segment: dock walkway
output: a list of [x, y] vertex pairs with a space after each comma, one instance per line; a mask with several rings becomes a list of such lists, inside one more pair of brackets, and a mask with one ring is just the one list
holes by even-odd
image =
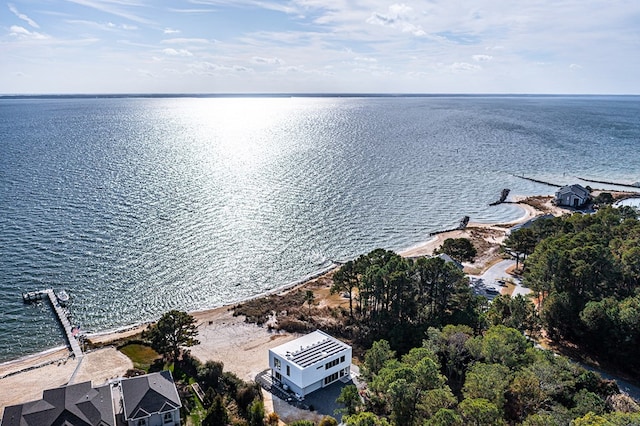
[[46, 289], [33, 292], [29, 292], [22, 295], [25, 302], [30, 302], [40, 300], [47, 296], [57, 317], [65, 332], [66, 338], [69, 344], [75, 358], [79, 360], [83, 357], [83, 354], [79, 343], [73, 334], [73, 328], [69, 320], [65, 309], [61, 306], [53, 289]]
[[76, 359], [80, 359], [83, 355], [78, 341], [73, 334], [72, 329], [73, 328], [68, 318], [66, 313], [62, 307], [58, 302], [57, 297], [52, 289], [46, 289], [48, 290], [43, 290], [48, 296], [52, 306], [59, 320], [65, 331], [66, 336], [69, 343], [72, 351]]

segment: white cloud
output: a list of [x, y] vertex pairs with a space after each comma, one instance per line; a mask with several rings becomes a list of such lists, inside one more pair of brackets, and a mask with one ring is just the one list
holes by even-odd
[[43, 40], [48, 39], [51, 37], [34, 31], [30, 31], [20, 26], [15, 25], [10, 27], [10, 35], [19, 39], [24, 40]]
[[299, 73], [304, 72], [304, 68], [300, 66], [289, 66], [285, 67], [282, 67], [280, 70], [287, 73]]
[[480, 66], [463, 62], [454, 62], [449, 68], [454, 72], [470, 72], [477, 71], [482, 69]]
[[147, 19], [125, 10], [127, 8], [139, 7], [140, 5], [135, 2], [113, 1], [83, 0], [66, 0], [69, 2], [95, 9], [99, 11], [121, 17], [125, 19], [143, 24], [152, 24], [153, 22]]
[[166, 34], [178, 34], [182, 31], [174, 29], [168, 27], [164, 29], [163, 33]]
[[20, 13], [17, 9], [13, 4], [9, 3], [8, 6], [10, 11], [15, 14], [18, 18], [26, 22], [32, 27], [36, 28], [40, 28], [40, 26], [34, 21], [25, 14]]
[[388, 13], [384, 14], [375, 12], [366, 21], [367, 23], [377, 25], [384, 26], [397, 29], [404, 33], [410, 33], [416, 36], [425, 36], [426, 32], [418, 25], [411, 22], [415, 20], [415, 15], [412, 8], [403, 4], [394, 4], [388, 7]]
[[270, 58], [256, 56], [252, 58], [252, 62], [258, 64], [259, 64], [280, 65], [284, 63], [281, 59], [276, 57]]
[[200, 62], [189, 65], [190, 73], [195, 74], [200, 74], [211, 75], [221, 73], [226, 74], [240, 72], [253, 72], [254, 70], [250, 68], [238, 65], [224, 65], [216, 64], [209, 62]]
[[578, 64], [573, 63], [569, 65], [569, 68], [572, 70], [577, 70], [582, 69], [582, 66]]
[[139, 29], [138, 27], [131, 25], [126, 24], [122, 24], [118, 25], [112, 22], [101, 23], [93, 21], [88, 20], [68, 19], [64, 21], [69, 24], [76, 25], [80, 25], [91, 28], [106, 31], [116, 31], [120, 29], [130, 31]]
[[189, 51], [185, 49], [181, 49], [177, 50], [172, 48], [167, 48], [162, 51], [165, 55], [172, 56], [178, 56], [189, 57], [194, 55]]
[[493, 56], [487, 55], [478, 54], [472, 56], [472, 59], [478, 62], [484, 62], [491, 61], [493, 58]]
[[171, 39], [166, 39], [161, 41], [162, 44], [206, 44], [210, 43], [209, 40], [201, 38], [175, 38]]
[[354, 60], [356, 61], [373, 63], [377, 62], [377, 59], [369, 57], [355, 57]]

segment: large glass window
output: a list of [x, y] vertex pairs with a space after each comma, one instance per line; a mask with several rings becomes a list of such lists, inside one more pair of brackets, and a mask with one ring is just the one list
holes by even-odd
[[334, 373], [329, 376], [325, 377], [324, 381], [324, 385], [327, 385], [333, 382], [338, 379], [338, 372]]
[[338, 358], [336, 358], [336, 359], [329, 362], [325, 364], [325, 369], [328, 369], [335, 366], [339, 364], [340, 362]]

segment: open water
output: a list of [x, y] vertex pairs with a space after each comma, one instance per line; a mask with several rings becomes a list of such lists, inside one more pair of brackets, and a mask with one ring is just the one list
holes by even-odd
[[195, 310], [233, 302], [282, 286], [330, 265], [332, 259], [347, 259], [378, 247], [399, 250], [427, 240], [430, 232], [455, 226], [464, 214], [474, 221], [515, 220], [522, 212], [512, 205], [489, 207], [504, 187], [516, 194], [551, 194], [555, 189], [514, 177], [519, 174], [562, 184], [580, 182], [574, 177], [631, 182], [640, 181], [640, 97], [455, 97], [261, 98], [100, 98], [0, 99], [0, 361], [63, 344], [63, 337], [47, 304], [23, 305], [22, 291], [47, 288], [66, 289], [72, 297], [71, 314], [86, 332], [103, 331], [156, 318], [169, 309]]

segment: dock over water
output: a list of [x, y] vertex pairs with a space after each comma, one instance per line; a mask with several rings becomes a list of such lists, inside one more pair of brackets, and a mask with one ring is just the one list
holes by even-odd
[[75, 358], [80, 359], [82, 358], [83, 354], [78, 341], [73, 334], [73, 328], [69, 320], [67, 312], [60, 304], [56, 295], [53, 289], [47, 289], [25, 293], [23, 295], [23, 300], [26, 302], [30, 302], [45, 299], [43, 298], [48, 298], [59, 322], [64, 330], [68, 342]]

